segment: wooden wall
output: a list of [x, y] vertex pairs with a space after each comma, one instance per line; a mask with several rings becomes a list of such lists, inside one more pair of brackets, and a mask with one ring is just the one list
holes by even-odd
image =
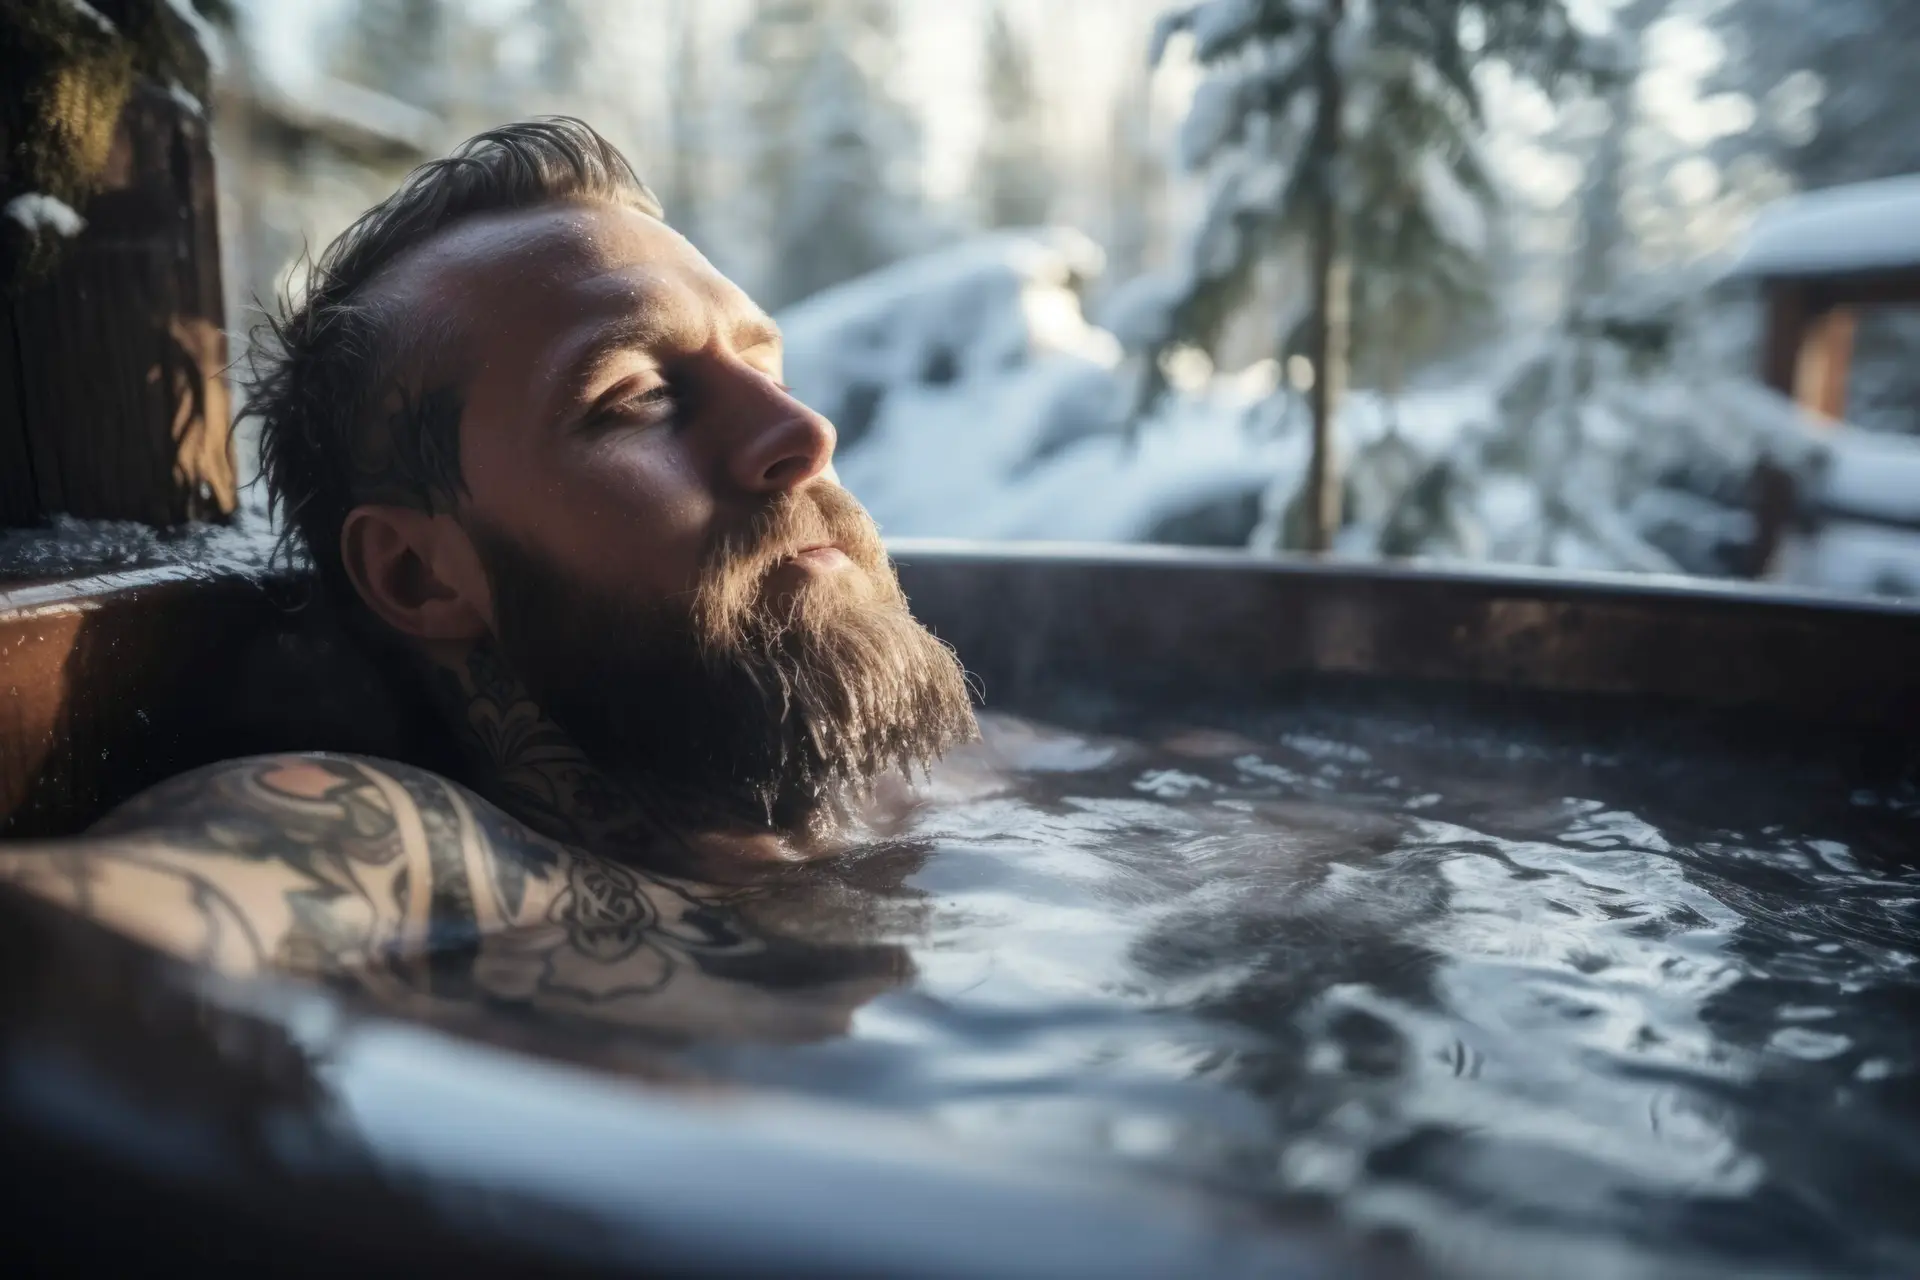
[[0, 302], [0, 526], [34, 525], [54, 513], [141, 521], [162, 526], [229, 515], [236, 505], [236, 479], [231, 447], [214, 175], [207, 123], [189, 104], [144, 81], [135, 87], [116, 132], [105, 188], [80, 211], [88, 223], [51, 272]]

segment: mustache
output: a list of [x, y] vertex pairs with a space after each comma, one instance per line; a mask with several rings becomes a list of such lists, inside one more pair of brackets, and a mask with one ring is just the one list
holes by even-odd
[[756, 600], [766, 579], [785, 561], [804, 550], [825, 545], [837, 546], [870, 578], [893, 581], [888, 559], [878, 528], [859, 502], [843, 488], [830, 482], [817, 482], [776, 496], [745, 520], [718, 533], [708, 545], [701, 576], [702, 612], [721, 617], [736, 616]]

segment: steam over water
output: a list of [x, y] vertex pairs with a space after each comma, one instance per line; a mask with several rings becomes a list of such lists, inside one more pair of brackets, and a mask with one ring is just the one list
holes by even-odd
[[986, 744], [944, 765], [894, 841], [848, 866], [777, 891], [770, 913], [817, 935], [906, 946], [915, 977], [858, 1008], [849, 1035], [795, 1048], [705, 1047], [692, 1056], [720, 1072], [918, 1115], [969, 1138], [1121, 1163], [1286, 1211], [1305, 1210], [1402, 1239], [1442, 1270], [1474, 1274], [1920, 1274], [1920, 1110], [1914, 1082], [1920, 1059], [1920, 798], [1909, 781], [1862, 789], [1819, 761], [1777, 756], [1701, 757], [1670, 740], [1571, 743], [1403, 715], [1293, 712], [1216, 729], [1164, 724], [1120, 738], [989, 717]]

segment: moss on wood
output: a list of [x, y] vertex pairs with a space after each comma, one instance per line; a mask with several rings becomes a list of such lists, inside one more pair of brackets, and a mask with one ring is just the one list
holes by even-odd
[[[115, 128], [137, 77], [189, 95], [204, 105], [209, 99], [209, 61], [186, 7], [201, 20], [231, 21], [228, 0], [12, 0], [0, 9], [0, 82], [9, 88], [0, 98], [0, 209], [21, 197], [40, 193], [81, 212], [103, 181], [111, 155]], [[68, 236], [46, 219], [0, 216], [0, 285], [12, 290], [45, 272], [57, 259]]]

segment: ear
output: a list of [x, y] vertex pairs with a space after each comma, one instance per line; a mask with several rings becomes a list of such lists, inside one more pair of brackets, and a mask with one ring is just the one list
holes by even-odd
[[379, 618], [405, 636], [427, 641], [461, 641], [479, 638], [489, 630], [492, 613], [488, 581], [471, 541], [455, 519], [396, 505], [365, 504], [349, 512], [341, 531], [341, 553], [346, 573], [364, 602]]

